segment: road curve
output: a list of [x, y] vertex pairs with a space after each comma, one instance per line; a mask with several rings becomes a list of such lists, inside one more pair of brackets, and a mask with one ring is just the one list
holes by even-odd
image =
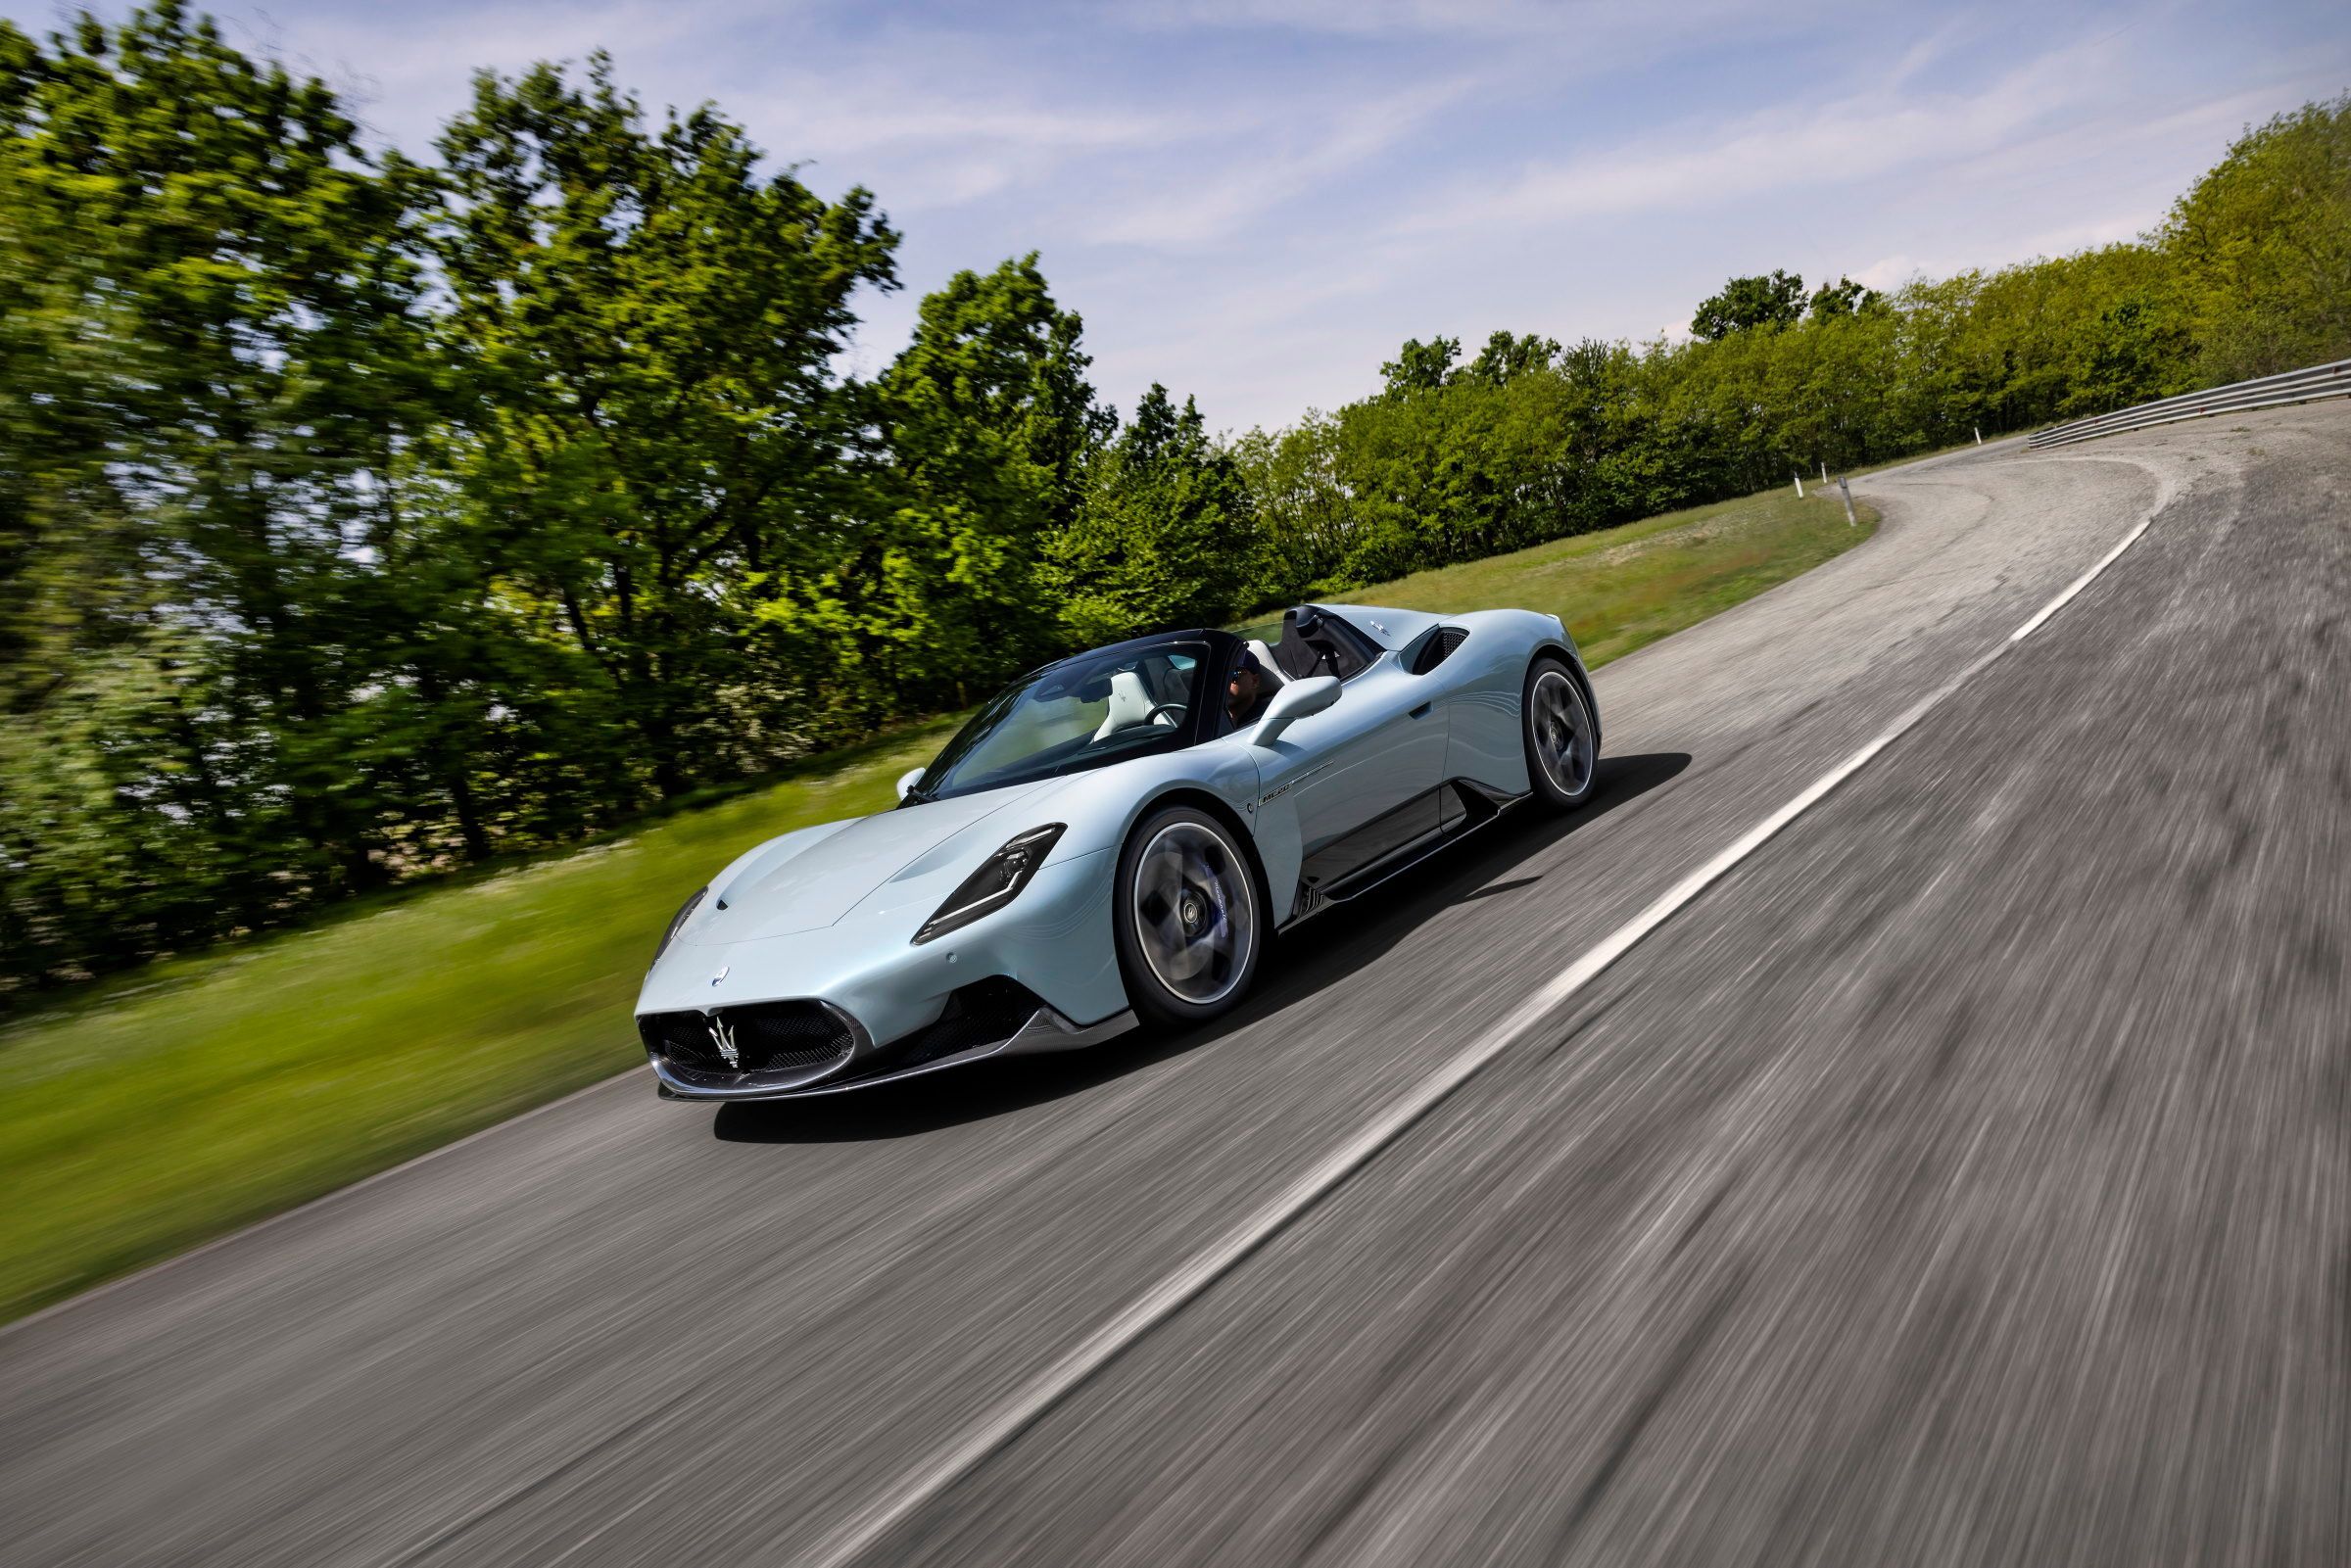
[[[2351, 1561], [2351, 407], [2320, 404], [2034, 453], [2002, 443], [1859, 481], [1888, 518], [1878, 538], [1808, 575], [1599, 673], [1610, 758], [1600, 800], [1570, 825], [1511, 824], [1405, 883], [1387, 914], [1310, 927], [1241, 1016], [1212, 1030], [846, 1101], [713, 1112], [657, 1104], [636, 1073], [0, 1334], [0, 1557], [13, 1564], [791, 1561], [851, 1540], [870, 1562]], [[949, 1476], [935, 1461], [1377, 1119], [1685, 877], [1998, 649], [1882, 751], [1263, 1241]], [[2010, 637], [2144, 520], [2144, 537], [2027, 641]]]

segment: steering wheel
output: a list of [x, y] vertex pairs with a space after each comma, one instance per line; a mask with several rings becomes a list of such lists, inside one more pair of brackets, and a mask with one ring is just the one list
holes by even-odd
[[1179, 727], [1188, 710], [1188, 704], [1164, 702], [1153, 706], [1144, 717], [1142, 724], [1147, 726], [1157, 722], [1163, 713], [1170, 714], [1170, 727]]

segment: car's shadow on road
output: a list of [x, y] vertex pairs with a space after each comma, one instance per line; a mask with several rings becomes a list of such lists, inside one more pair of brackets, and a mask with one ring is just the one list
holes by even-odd
[[1136, 1032], [1095, 1048], [1063, 1055], [1016, 1058], [946, 1070], [863, 1092], [720, 1107], [713, 1118], [713, 1135], [722, 1141], [756, 1143], [863, 1142], [907, 1137], [1005, 1114], [1077, 1093], [1203, 1046], [1342, 982], [1409, 938], [1436, 914], [1458, 903], [1511, 898], [1542, 879], [1542, 875], [1508, 876], [1549, 847], [1671, 781], [1692, 763], [1687, 753], [1649, 753], [1602, 759], [1600, 785], [1592, 801], [1571, 817], [1552, 818], [1515, 810], [1461, 845], [1398, 876], [1362, 906], [1340, 906], [1282, 938], [1255, 994], [1238, 1010], [1209, 1025], [1171, 1033]]

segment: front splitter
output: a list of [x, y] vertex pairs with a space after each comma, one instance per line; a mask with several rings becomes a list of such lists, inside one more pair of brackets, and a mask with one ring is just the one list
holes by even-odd
[[984, 1060], [1015, 1056], [1049, 1054], [1092, 1046], [1132, 1030], [1138, 1022], [1129, 1010], [1089, 1025], [1077, 1024], [1049, 1006], [1039, 1008], [1020, 1028], [1006, 1038], [906, 1068], [843, 1079], [795, 1086], [743, 1085], [721, 1087], [696, 1083], [678, 1076], [664, 1060], [655, 1056], [649, 1063], [658, 1080], [657, 1096], [661, 1099], [705, 1102], [759, 1101], [804, 1098], [872, 1088]]

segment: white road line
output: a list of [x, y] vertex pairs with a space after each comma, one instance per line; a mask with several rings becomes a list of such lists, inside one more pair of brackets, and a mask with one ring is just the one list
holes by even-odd
[[[2152, 510], [2104, 556], [2011, 635], [2010, 642], [2019, 641], [2032, 634], [2088, 585], [2140, 537], [2152, 521]], [[2164, 501], [2159, 499], [2156, 509], [2160, 510]]]
[[1848, 779], [1976, 675], [2002, 656], [2083, 591], [2144, 533], [2163, 500], [2095, 564], [2011, 635], [1905, 711], [1886, 730], [1694, 872], [1547, 982], [1438, 1070], [1222, 1239], [1183, 1264], [1049, 1367], [1024, 1390], [936, 1454], [895, 1489], [849, 1518], [801, 1561], [813, 1568], [838, 1568], [852, 1561], [927, 1501], [941, 1494], [1046, 1413], [1100, 1369], [1286, 1227], [1548, 1016], [1730, 870]]

